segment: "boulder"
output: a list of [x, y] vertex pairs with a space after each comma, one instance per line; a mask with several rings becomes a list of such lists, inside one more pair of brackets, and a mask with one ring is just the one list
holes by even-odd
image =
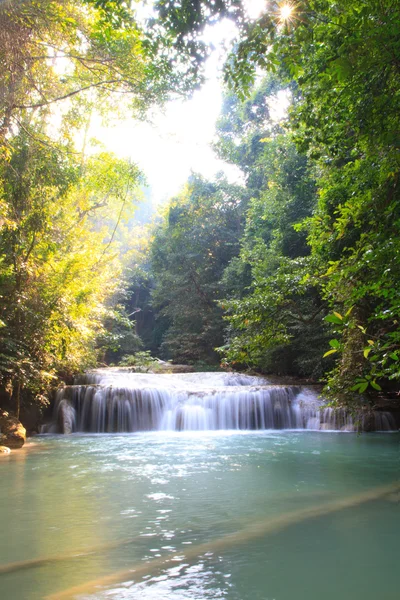
[[368, 432], [375, 431], [376, 429], [375, 424], [375, 420], [373, 411], [365, 411], [362, 415], [360, 421], [361, 419], [361, 430], [364, 432]]
[[59, 427], [62, 433], [67, 434], [73, 433], [76, 429], [76, 411], [71, 405], [68, 400], [64, 399], [59, 402], [58, 408], [58, 421]]
[[0, 444], [1, 444], [9, 448], [21, 448], [24, 444], [26, 440], [26, 431], [20, 421], [14, 417], [10, 416], [7, 412], [0, 411]]
[[320, 426], [320, 430], [323, 431], [329, 431], [333, 429], [332, 425], [329, 423], [321, 423]]
[[34, 431], [38, 431], [39, 426], [42, 420], [42, 409], [44, 405], [32, 404], [32, 405], [21, 406], [20, 419], [27, 431], [28, 438]]

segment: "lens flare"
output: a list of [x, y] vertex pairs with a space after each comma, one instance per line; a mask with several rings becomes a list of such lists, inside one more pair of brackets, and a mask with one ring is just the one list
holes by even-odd
[[285, 26], [289, 27], [296, 22], [295, 21], [299, 19], [298, 10], [297, 12], [298, 5], [294, 2], [290, 2], [286, 1], [278, 4], [276, 16], [277, 14], [277, 19], [281, 26]]
[[292, 5], [288, 4], [284, 3], [286, 4], [281, 5], [279, 11], [280, 9], [280, 17], [282, 21], [285, 21], [290, 20], [293, 15], [293, 11], [294, 7]]

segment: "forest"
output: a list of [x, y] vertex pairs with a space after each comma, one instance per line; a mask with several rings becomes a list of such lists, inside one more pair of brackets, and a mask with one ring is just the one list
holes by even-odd
[[0, 597], [11, 600], [398, 600], [400, 380], [400, 0], [0, 0], [0, 533]]
[[[283, 376], [323, 383], [323, 396], [335, 406], [375, 405], [381, 397], [397, 399], [400, 374], [400, 4], [395, 0], [317, 0], [270, 3], [270, 10], [250, 19], [241, 0], [155, 0], [149, 17], [143, 18], [138, 4], [123, 0], [3, 0], [0, 4], [0, 407], [16, 415], [33, 405], [44, 411], [61, 382], [71, 382], [75, 375], [97, 365], [140, 364], [158, 358], [204, 370], [225, 369]], [[204, 82], [204, 66], [211, 51], [203, 36], [204, 29], [224, 19], [233, 20], [238, 34], [225, 59], [223, 108], [216, 127], [214, 150], [218, 157], [241, 170], [242, 182], [232, 183], [220, 172], [211, 180], [193, 172], [181, 192], [171, 199], [145, 224], [135, 219], [142, 202], [145, 177], [137, 165], [88, 140], [88, 124], [95, 111], [107, 118], [121, 112], [145, 120], [151, 108], [189, 95]], [[278, 118], [272, 109], [278, 97], [287, 99], [287, 110]]]

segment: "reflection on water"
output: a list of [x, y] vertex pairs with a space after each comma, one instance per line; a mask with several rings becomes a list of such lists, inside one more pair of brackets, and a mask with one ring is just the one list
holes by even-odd
[[[7, 544], [0, 544], [0, 566], [18, 562], [13, 571], [0, 573], [1, 597], [10, 600], [35, 600], [61, 597], [63, 590], [70, 590], [64, 598], [197, 600], [217, 597], [232, 600], [291, 600], [297, 598], [311, 600], [366, 600], [378, 598], [398, 600], [398, 585], [395, 564], [400, 527], [398, 493], [343, 508], [329, 509], [338, 499], [359, 497], [399, 479], [399, 434], [356, 436], [334, 434], [274, 432], [182, 434], [144, 433], [134, 435], [45, 437], [35, 439], [35, 451], [16, 454], [0, 462], [0, 531]], [[76, 594], [73, 587], [97, 580], [101, 585]], [[293, 519], [283, 527], [272, 529], [271, 524], [289, 516]], [[309, 518], [309, 507], [321, 512], [319, 518]]]
[[136, 584], [130, 581], [107, 592], [104, 596], [115, 600], [131, 600], [136, 597], [144, 600], [167, 599], [172, 598], [176, 600], [190, 600], [226, 598], [232, 587], [229, 574], [225, 574], [217, 568], [207, 565], [207, 556], [196, 564], [192, 565], [185, 563], [168, 569], [162, 575], [145, 579], [142, 583]]

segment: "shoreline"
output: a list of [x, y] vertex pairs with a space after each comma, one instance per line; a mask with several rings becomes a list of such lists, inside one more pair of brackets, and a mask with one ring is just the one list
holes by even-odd
[[38, 444], [33, 441], [36, 436], [34, 436], [27, 439], [23, 446], [19, 448], [10, 448], [10, 453], [0, 453], [0, 464], [5, 459], [9, 460], [13, 458], [18, 460], [24, 458], [28, 453], [37, 452], [41, 451]]

